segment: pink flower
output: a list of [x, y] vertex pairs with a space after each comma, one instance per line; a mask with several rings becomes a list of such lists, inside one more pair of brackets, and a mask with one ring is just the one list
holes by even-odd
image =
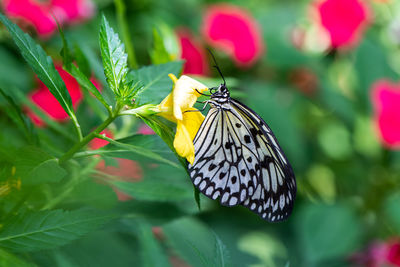
[[71, 23], [91, 17], [94, 12], [94, 6], [90, 0], [53, 0], [49, 1], [29, 0], [3, 0], [2, 4], [5, 14], [11, 18], [19, 19], [23, 24], [32, 26], [40, 36], [48, 36], [54, 33], [57, 29], [56, 23], [52, 15], [55, 16], [60, 24]]
[[230, 4], [217, 4], [211, 6], [206, 10], [203, 21], [202, 33], [206, 41], [211, 45], [222, 50], [231, 56], [238, 66], [247, 67], [253, 64], [262, 54], [264, 47], [259, 25], [251, 15], [241, 8]]
[[384, 145], [392, 149], [399, 149], [400, 147], [400, 84], [395, 84], [383, 79], [376, 82], [372, 87], [372, 91], [371, 96], [374, 109], [374, 114], [375, 122], [379, 131], [380, 136]]
[[181, 58], [186, 60], [183, 71], [183, 74], [188, 74], [207, 75], [209, 71], [207, 58], [205, 50], [200, 42], [195, 39], [192, 35], [188, 29], [182, 28], [177, 31], [177, 33], [181, 48]]
[[330, 37], [331, 47], [334, 48], [346, 48], [355, 45], [359, 40], [365, 28], [370, 22], [370, 12], [366, 4], [361, 0], [324, 0], [316, 2], [317, 13], [321, 25], [328, 33]]
[[[68, 114], [64, 110], [57, 100], [50, 92], [48, 88], [38, 79], [38, 87], [36, 90], [29, 94], [28, 98], [53, 120], [58, 121], [63, 121], [68, 119]], [[73, 107], [76, 108], [81, 101], [83, 96], [79, 85], [77, 81], [70, 74], [63, 70], [61, 66], [55, 66], [65, 84], [68, 91], [71, 97]], [[45, 126], [45, 124], [33, 111], [26, 107], [27, 114], [37, 126]]]
[[[137, 181], [141, 179], [143, 175], [142, 170], [137, 162], [127, 159], [120, 158], [116, 158], [118, 166], [106, 166], [105, 162], [104, 160], [100, 161], [96, 167], [96, 169], [104, 173], [115, 177], [117, 181], [121, 181], [132, 182]], [[108, 144], [108, 141], [98, 138], [94, 138], [89, 144], [90, 149], [98, 149]], [[120, 191], [116, 188], [112, 187], [117, 196], [119, 201], [126, 201], [132, 199], [130, 196]], [[114, 138], [112, 132], [106, 129], [100, 133], [110, 138]]]
[[379, 267], [400, 266], [400, 243], [399, 239], [394, 239], [384, 242], [374, 242], [368, 246], [365, 251], [355, 253], [355, 254], [351, 255], [350, 260], [355, 266], [372, 267]]

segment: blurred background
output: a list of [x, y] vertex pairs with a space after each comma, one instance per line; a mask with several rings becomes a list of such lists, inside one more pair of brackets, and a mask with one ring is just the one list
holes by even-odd
[[[62, 44], [53, 16], [57, 18], [76, 53], [82, 53], [92, 82], [107, 96], [110, 92], [106, 85], [100, 58], [98, 35], [101, 13], [105, 15], [125, 44], [130, 68], [135, 69], [148, 65], [184, 60], [182, 73], [198, 79], [211, 87], [222, 83], [206, 50], [211, 48], [227, 81], [232, 96], [255, 110], [271, 127], [293, 167], [298, 182], [298, 193], [293, 212], [286, 222], [270, 224], [242, 207], [226, 208], [202, 196], [200, 212], [196, 205], [190, 180], [185, 171], [135, 156], [115, 153], [97, 159], [89, 176], [56, 206], [66, 209], [85, 206], [118, 212], [119, 218], [103, 228], [61, 247], [14, 255], [39, 266], [341, 266], [400, 266], [400, 2], [395, 0], [280, 0], [225, 1], [193, 0], [96, 0], [1, 0], [2, 12], [35, 38], [52, 58], [68, 89], [84, 130], [88, 132], [101, 123], [104, 116], [92, 97], [81, 89], [75, 79], [62, 69], [62, 60], [59, 54]], [[67, 116], [43, 83], [39, 81], [20, 55], [4, 27], [0, 27], [0, 88], [9, 92], [30, 120], [41, 141], [41, 147], [55, 155], [71, 147], [71, 140], [59, 133], [72, 130]], [[0, 96], [0, 150], [1, 159], [7, 158], [8, 151], [26, 146], [27, 141], [4, 111], [10, 104]], [[154, 147], [168, 150], [150, 128], [135, 118], [121, 118], [104, 132], [110, 138], [123, 138], [135, 133], [151, 135]], [[23, 189], [16, 179], [11, 181], [12, 171], [4, 163], [0, 193], [2, 210], [7, 210], [7, 203], [17, 201]], [[62, 185], [56, 184], [31, 197], [26, 208], [31, 208], [48, 196], [44, 192], [61, 190]], [[110, 187], [106, 179], [136, 184], [139, 191], [120, 190], [126, 184]], [[88, 149], [98, 149], [108, 143], [102, 140], [93, 140]], [[219, 258], [228, 260], [228, 264], [214, 261]], [[150, 187], [156, 192], [145, 191]]]

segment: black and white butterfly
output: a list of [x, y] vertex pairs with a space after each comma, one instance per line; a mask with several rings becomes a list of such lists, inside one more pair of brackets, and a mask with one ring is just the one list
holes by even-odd
[[[278, 143], [276, 138], [269, 127], [261, 117], [252, 110], [238, 101], [231, 98], [224, 78], [224, 83], [218, 87], [210, 88], [210, 100], [206, 101], [210, 108], [194, 139], [195, 157], [194, 163], [187, 166], [192, 182], [203, 194], [214, 200], [218, 198], [221, 204], [227, 206], [243, 205], [266, 220], [273, 222], [285, 220], [291, 213], [296, 193], [296, 183], [294, 173], [291, 166]], [[222, 77], [223, 77], [218, 67], [216, 66]]]

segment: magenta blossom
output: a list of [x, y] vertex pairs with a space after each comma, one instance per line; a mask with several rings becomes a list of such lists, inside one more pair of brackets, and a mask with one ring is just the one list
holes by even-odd
[[68, 23], [73, 23], [91, 17], [94, 12], [94, 6], [91, 0], [53, 0], [49, 1], [27, 0], [3, 0], [2, 4], [5, 14], [11, 18], [18, 19], [23, 24], [32, 26], [40, 36], [46, 37], [52, 34], [57, 30], [57, 26], [53, 16], [56, 18], [61, 25]]
[[350, 261], [354, 264], [351, 266], [376, 267], [400, 267], [400, 243], [399, 239], [394, 239], [384, 242], [375, 242], [369, 245], [366, 250], [354, 254], [350, 257]]
[[372, 87], [372, 91], [371, 96], [374, 109], [374, 114], [375, 122], [379, 131], [380, 136], [383, 143], [386, 147], [393, 149], [399, 149], [400, 147], [400, 84], [395, 84], [383, 79], [376, 82]]
[[264, 49], [260, 28], [258, 24], [253, 17], [241, 8], [233, 5], [225, 4], [217, 4], [211, 6], [206, 10], [203, 21], [202, 33], [206, 41], [211, 45], [222, 50], [231, 56], [238, 66], [245, 67], [251, 66], [254, 62], [260, 58]]
[[186, 60], [183, 70], [183, 74], [188, 74], [207, 75], [209, 71], [207, 58], [205, 50], [201, 43], [192, 35], [188, 29], [182, 28], [177, 31], [177, 33], [181, 48], [181, 58]]
[[324, 0], [316, 2], [316, 6], [318, 18], [322, 27], [326, 30], [330, 37], [331, 47], [334, 48], [347, 48], [356, 44], [359, 40], [365, 28], [370, 22], [370, 12], [366, 4], [361, 0]]

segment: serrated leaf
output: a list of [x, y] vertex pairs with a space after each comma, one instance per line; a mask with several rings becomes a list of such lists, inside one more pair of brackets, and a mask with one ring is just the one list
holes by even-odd
[[76, 239], [86, 234], [102, 225], [112, 218], [111, 216], [92, 210], [79, 210], [73, 211], [51, 210], [52, 211], [29, 212], [25, 214], [16, 216], [4, 225], [3, 230], [0, 234], [0, 247], [6, 248], [15, 251], [32, 251], [46, 249], [52, 249], [58, 246], [64, 245], [71, 241]]
[[140, 68], [139, 70], [135, 70], [129, 73], [129, 78], [136, 81], [140, 81], [143, 87], [136, 95], [138, 102], [143, 104], [148, 103], [152, 103], [154, 104], [159, 103], [171, 92], [173, 83], [167, 75], [171, 73], [178, 77], [181, 71], [183, 63], [182, 61], [176, 61], [158, 65], [152, 65]]
[[45, 84], [69, 116], [75, 120], [75, 115], [70, 96], [64, 83], [54, 66], [52, 59], [47, 55], [40, 45], [39, 45], [27, 34], [23, 32], [20, 28], [5, 17], [4, 15], [0, 14], [0, 20], [6, 27], [10, 33], [15, 43], [19, 49], [22, 55], [27, 62], [37, 75], [40, 80]]
[[118, 95], [121, 85], [125, 85], [125, 79], [128, 72], [127, 57], [124, 46], [119, 37], [110, 26], [104, 15], [103, 14], [102, 21], [100, 31], [100, 42], [101, 54], [104, 68], [104, 72], [106, 77], [107, 82], [114, 93]]
[[112, 182], [113, 185], [123, 192], [133, 197], [138, 200], [148, 201], [152, 201], [169, 202], [186, 200], [193, 198], [191, 188], [184, 185], [175, 184], [167, 181], [161, 180], [154, 181], [150, 180], [144, 180], [144, 181], [132, 183], [130, 182]]
[[34, 147], [27, 147], [20, 149], [17, 153], [17, 159], [15, 163], [16, 167], [16, 172], [17, 176], [21, 178], [23, 185], [34, 185], [42, 183], [53, 182], [58, 182], [65, 176], [67, 172], [58, 164], [58, 160], [38, 148]]
[[213, 232], [200, 222], [198, 220], [191, 218], [183, 218], [168, 224], [163, 227], [163, 231], [167, 238], [167, 242], [171, 245], [179, 256], [192, 266], [197, 267], [215, 266], [216, 267], [226, 267], [231, 265], [227, 250], [222, 242]]

